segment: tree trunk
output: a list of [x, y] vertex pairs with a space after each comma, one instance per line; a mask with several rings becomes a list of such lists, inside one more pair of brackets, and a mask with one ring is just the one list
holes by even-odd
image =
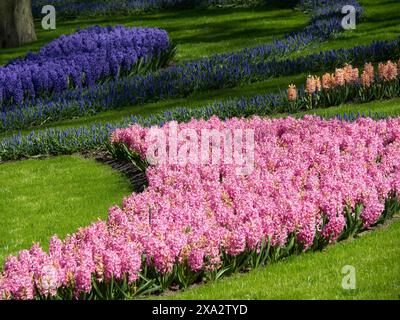
[[26, 43], [32, 42], [37, 40], [34, 27], [31, 4], [31, 0], [0, 0], [0, 48], [16, 47]]

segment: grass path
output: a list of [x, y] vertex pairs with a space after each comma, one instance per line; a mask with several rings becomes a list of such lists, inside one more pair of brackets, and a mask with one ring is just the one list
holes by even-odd
[[[290, 299], [400, 299], [400, 222], [397, 217], [397, 221], [387, 226], [369, 233], [357, 239], [348, 240], [334, 245], [321, 252], [307, 253], [297, 256], [290, 257], [286, 260], [253, 271], [247, 274], [239, 274], [211, 283], [193, 287], [184, 292], [166, 296], [169, 299]], [[342, 268], [347, 265], [355, 267], [356, 285], [356, 290], [344, 290], [341, 285], [343, 277]]]
[[74, 232], [80, 227], [88, 225], [99, 218], [103, 219], [107, 218], [107, 209], [112, 205], [121, 203], [123, 198], [131, 193], [129, 181], [124, 177], [107, 166], [97, 163], [93, 160], [84, 159], [76, 156], [64, 156], [42, 160], [30, 160], [0, 164], [0, 266], [6, 255], [16, 253], [21, 249], [29, 248], [33, 241], [42, 243], [43, 247], [47, 248], [48, 241], [54, 233], [63, 238], [66, 234]]
[[[84, 126], [100, 123], [114, 123], [120, 121], [124, 118], [133, 115], [148, 116], [163, 112], [167, 110], [180, 107], [193, 108], [203, 107], [216, 101], [230, 100], [236, 97], [248, 97], [260, 94], [265, 94], [269, 92], [278, 92], [287, 88], [288, 83], [303, 84], [307, 78], [307, 74], [299, 74], [299, 75], [275, 78], [270, 79], [265, 81], [247, 84], [233, 88], [228, 88], [195, 93], [187, 97], [183, 98], [167, 99], [156, 102], [140, 105], [130, 106], [114, 110], [106, 111], [90, 116], [79, 117], [72, 119], [64, 120], [22, 130], [21, 131], [22, 134], [28, 134], [33, 131], [48, 128], [66, 128]], [[0, 133], [0, 139], [19, 132], [18, 130]]]

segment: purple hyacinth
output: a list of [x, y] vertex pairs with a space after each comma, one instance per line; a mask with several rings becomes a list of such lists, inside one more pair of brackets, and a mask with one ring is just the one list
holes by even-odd
[[[141, 58], [148, 59], [155, 57], [168, 48], [170, 44], [167, 32], [161, 29], [149, 28], [104, 27], [94, 26], [67, 36], [62, 36], [46, 45], [36, 54], [31, 52], [23, 59], [16, 59], [12, 61], [5, 67], [0, 67], [0, 89], [3, 103], [9, 103], [20, 104], [23, 100], [51, 93], [58, 94], [72, 87], [80, 88], [84, 85], [92, 86], [98, 81], [111, 76], [116, 77], [124, 67], [127, 71]], [[12, 87], [7, 83], [12, 83]]]

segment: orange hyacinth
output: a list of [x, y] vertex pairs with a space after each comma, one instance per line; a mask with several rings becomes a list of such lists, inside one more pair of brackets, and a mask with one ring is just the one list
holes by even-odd
[[288, 91], [288, 100], [291, 101], [295, 101], [297, 98], [297, 92], [296, 85], [292, 84], [290, 86], [289, 84]]
[[357, 82], [359, 79], [359, 70], [358, 68], [354, 68], [352, 69], [351, 80], [353, 82]]
[[397, 65], [389, 60], [386, 64], [384, 63], [379, 63], [378, 68], [378, 72], [380, 80], [389, 81], [393, 80], [398, 76], [398, 72]]
[[315, 80], [316, 88], [317, 91], [321, 91], [322, 86], [321, 82], [321, 78], [316, 76], [314, 79]]
[[386, 74], [387, 72], [387, 77], [389, 80], [393, 80], [397, 78], [398, 74], [397, 64], [394, 63], [390, 61], [388, 61], [387, 65], [387, 69]]
[[352, 65], [348, 65], [347, 63], [343, 69], [345, 83], [350, 83], [357, 82], [359, 78], [359, 72], [358, 68], [353, 68]]
[[343, 69], [343, 73], [345, 82], [347, 83], [351, 82], [352, 76], [352, 67], [353, 66], [349, 65], [347, 63]]
[[317, 89], [317, 85], [314, 77], [310, 75], [309, 75], [306, 82], [306, 89], [305, 91], [310, 95], [312, 95]]
[[327, 73], [322, 76], [322, 88], [324, 89], [328, 89], [332, 88], [335, 84], [335, 76], [333, 74]]
[[343, 69], [337, 68], [335, 71], [335, 85], [337, 86], [341, 86], [345, 85], [345, 73]]
[[373, 78], [371, 78], [370, 73], [369, 73], [365, 70], [364, 70], [361, 77], [361, 81], [363, 86], [368, 88], [371, 84], [373, 82]]
[[374, 79], [374, 65], [373, 67], [372, 63], [366, 63], [364, 66], [364, 72], [372, 79]]

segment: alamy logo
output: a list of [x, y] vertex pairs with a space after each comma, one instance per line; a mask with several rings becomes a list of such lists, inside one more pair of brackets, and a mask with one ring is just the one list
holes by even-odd
[[248, 129], [244, 130], [240, 129], [229, 130], [231, 129], [216, 130], [202, 129], [200, 135], [197, 130], [191, 129], [186, 129], [178, 130], [177, 124], [173, 122], [169, 125], [169, 129], [167, 135], [163, 129], [155, 127], [150, 129], [145, 137], [148, 147], [146, 156], [146, 160], [151, 164], [160, 164], [179, 165], [184, 166], [188, 164], [201, 165], [218, 165], [222, 164], [235, 166], [237, 175], [246, 175], [251, 173], [254, 169], [254, 130]]
[[342, 279], [342, 283], [341, 284], [343, 289], [348, 290], [352, 290], [356, 289], [356, 271], [355, 267], [350, 265], [347, 265], [343, 267], [341, 271], [344, 276]]
[[56, 10], [54, 6], [51, 5], [47, 5], [42, 7], [41, 13], [47, 15], [45, 16], [44, 16], [41, 23], [44, 30], [55, 30], [56, 28]]
[[342, 7], [342, 14], [344, 14], [347, 16], [343, 17], [341, 24], [344, 30], [352, 30], [356, 29], [356, 11], [355, 7], [350, 5], [345, 5], [347, 6]]

